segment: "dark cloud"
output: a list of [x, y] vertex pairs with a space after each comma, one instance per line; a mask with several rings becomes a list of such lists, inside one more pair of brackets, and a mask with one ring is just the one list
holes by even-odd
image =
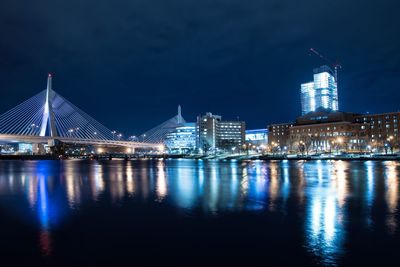
[[0, 9], [0, 88], [1, 92], [0, 113], [45, 87], [45, 78], [48, 71], [55, 73], [54, 87], [61, 94], [109, 127], [129, 133], [139, 133], [174, 115], [177, 104], [182, 104], [185, 118], [193, 121], [197, 114], [211, 111], [232, 119], [238, 116], [247, 121], [249, 127], [265, 127], [267, 123], [291, 120], [300, 113], [299, 84], [312, 78], [312, 68], [322, 63], [319, 59], [309, 56], [307, 50], [313, 46], [333, 59], [339, 58], [343, 64], [339, 89], [340, 105], [343, 110], [361, 112], [393, 111], [399, 109], [399, 59], [400, 34], [397, 12], [399, 5], [396, 1], [299, 1], [175, 0], [67, 1], [19, 1], [3, 0]]

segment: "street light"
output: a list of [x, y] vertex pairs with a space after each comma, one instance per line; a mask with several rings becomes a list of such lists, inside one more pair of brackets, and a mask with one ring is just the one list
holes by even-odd
[[298, 145], [298, 149], [301, 154], [304, 154], [305, 148], [305, 143], [301, 140], [300, 140]]
[[337, 154], [339, 151], [339, 147], [340, 145], [340, 149], [343, 142], [343, 138], [339, 137], [337, 139], [337, 145], [338, 143], [337, 148]]
[[165, 146], [164, 145], [160, 145], [157, 147], [160, 152], [164, 152], [165, 148]]
[[385, 150], [385, 154], [389, 153], [388, 152], [388, 143], [385, 143], [384, 146]]
[[389, 136], [386, 140], [387, 141], [384, 146], [385, 146], [385, 149], [386, 155], [388, 151], [387, 151], [389, 147], [390, 149], [393, 154], [393, 146], [392, 144], [393, 136]]
[[331, 140], [331, 143], [329, 147], [330, 153], [331, 155], [332, 153], [332, 147], [336, 146], [335, 145], [335, 140]]

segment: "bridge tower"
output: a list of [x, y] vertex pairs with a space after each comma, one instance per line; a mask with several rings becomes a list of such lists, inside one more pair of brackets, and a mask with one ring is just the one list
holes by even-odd
[[177, 120], [178, 124], [181, 124], [182, 122], [181, 107], [182, 106], [178, 105], [178, 113]]
[[49, 136], [53, 137], [57, 137], [57, 130], [55, 125], [54, 114], [52, 107], [52, 99], [54, 95], [52, 88], [52, 75], [48, 74], [47, 86], [46, 93], [46, 99], [45, 101], [43, 114], [42, 121], [40, 129], [40, 136], [46, 136], [46, 132], [48, 128], [49, 130]]

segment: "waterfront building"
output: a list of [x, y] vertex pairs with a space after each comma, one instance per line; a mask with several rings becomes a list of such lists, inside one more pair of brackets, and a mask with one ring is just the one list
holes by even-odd
[[31, 154], [33, 151], [33, 145], [28, 143], [18, 143], [18, 152], [21, 153]]
[[244, 144], [245, 138], [245, 123], [242, 121], [219, 121], [217, 124], [217, 148], [221, 150], [229, 151], [232, 149], [239, 149]]
[[389, 112], [391, 113], [369, 114], [360, 115], [355, 118], [355, 122], [359, 124], [362, 130], [367, 133], [367, 137], [366, 141], [371, 148], [371, 149], [375, 149], [384, 148], [384, 150], [390, 149], [391, 150], [399, 148], [399, 144], [400, 140], [399, 131], [400, 130], [398, 121], [400, 117], [400, 112]]
[[287, 145], [289, 150], [307, 153], [313, 152], [317, 153], [322, 152], [331, 152], [340, 149], [346, 150], [345, 146], [350, 149], [359, 151], [363, 148], [366, 148], [368, 144], [365, 142], [364, 137], [368, 134], [361, 131], [361, 127], [354, 122], [358, 114], [341, 112], [323, 111], [318, 111], [309, 113], [296, 119], [296, 123], [290, 128]]
[[17, 144], [13, 143], [15, 144], [0, 144], [0, 155], [5, 154], [13, 154], [19, 151], [18, 150]]
[[217, 122], [221, 121], [221, 116], [217, 115], [213, 115], [213, 114], [209, 112], [204, 115], [197, 117], [196, 132], [196, 146], [199, 151], [206, 152], [211, 151], [215, 151], [217, 146], [216, 138], [217, 134], [216, 135]]
[[337, 82], [334, 73], [330, 67], [325, 65], [318, 68], [315, 68], [314, 71], [313, 81], [311, 82], [301, 84], [301, 97], [302, 115], [322, 109], [327, 110], [334, 111], [338, 111], [338, 97]]
[[226, 150], [238, 148], [239, 149], [244, 144], [245, 138], [245, 123], [242, 121], [222, 121], [222, 117], [218, 115], [214, 115], [209, 112], [204, 115], [197, 116], [196, 135], [196, 146], [199, 151], [204, 153], [215, 152], [219, 150]]
[[247, 143], [251, 143], [253, 145], [259, 146], [264, 145], [265, 147], [268, 143], [268, 130], [266, 129], [253, 129], [251, 130], [246, 130], [245, 137], [245, 139]]
[[290, 128], [293, 127], [293, 123], [281, 123], [279, 124], [272, 124], [267, 127], [268, 131], [268, 143], [269, 151], [272, 152], [281, 151], [287, 149], [289, 140], [288, 141], [290, 134]]
[[170, 153], [174, 154], [178, 154], [189, 153], [195, 150], [196, 144], [196, 123], [185, 123], [176, 127], [172, 130], [167, 133], [164, 142], [167, 149]]
[[290, 152], [312, 153], [337, 152], [341, 151], [352, 152], [385, 152], [392, 151], [398, 148], [400, 140], [399, 137], [399, 126], [398, 121], [400, 112], [396, 112], [379, 114], [363, 114], [327, 111], [316, 111], [297, 118], [295, 123], [279, 124], [273, 124], [268, 127], [269, 131], [269, 146], [281, 151], [285, 146]]

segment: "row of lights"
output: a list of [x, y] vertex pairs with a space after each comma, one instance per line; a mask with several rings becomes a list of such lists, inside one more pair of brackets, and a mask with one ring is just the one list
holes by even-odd
[[[344, 141], [342, 137], [338, 137], [336, 140], [332, 140], [331, 143], [332, 145], [336, 144], [341, 145], [345, 142]], [[390, 142], [392, 142], [394, 140], [394, 136], [390, 136], [385, 140], [389, 143], [385, 143], [384, 146], [387, 147], [388, 147]], [[279, 144], [275, 142], [271, 142], [271, 147], [275, 148], [279, 146]], [[370, 151], [372, 148], [372, 147], [376, 141], [372, 141], [372, 146], [370, 143], [367, 147]], [[305, 142], [302, 140], [298, 141], [299, 145], [305, 145]]]
[[[127, 148], [125, 152], [128, 154], [131, 154], [135, 152], [135, 149], [133, 148]], [[160, 145], [157, 147], [157, 151], [162, 152], [164, 152], [165, 148], [164, 145]], [[106, 152], [105, 149], [100, 147], [100, 148], [97, 149], [97, 153], [101, 154]]]

